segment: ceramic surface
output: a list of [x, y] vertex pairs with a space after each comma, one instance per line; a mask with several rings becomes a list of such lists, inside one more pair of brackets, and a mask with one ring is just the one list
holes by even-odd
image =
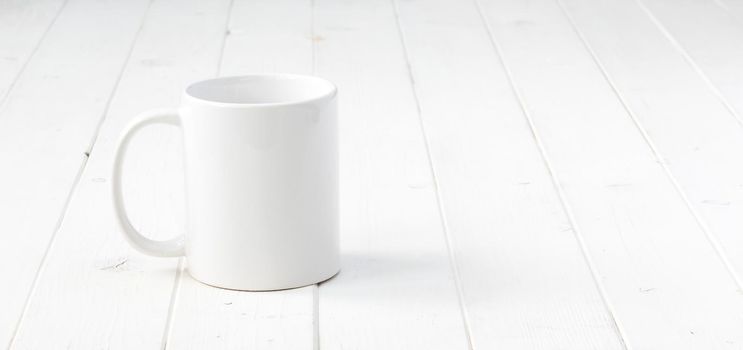
[[[242, 290], [269, 290], [291, 288], [317, 283], [333, 276], [339, 269], [338, 218], [338, 167], [336, 89], [332, 83], [319, 78], [294, 75], [254, 75], [213, 79], [194, 83], [185, 90], [179, 110], [155, 110], [140, 115], [125, 129], [117, 148], [112, 181], [114, 206], [125, 236], [134, 247], [146, 254], [165, 257], [186, 256], [190, 274], [199, 281], [218, 287]], [[121, 181], [122, 163], [131, 137], [141, 128], [158, 122], [180, 127], [184, 135], [187, 209], [187, 233], [168, 241], [152, 241], [133, 228], [124, 209]]]

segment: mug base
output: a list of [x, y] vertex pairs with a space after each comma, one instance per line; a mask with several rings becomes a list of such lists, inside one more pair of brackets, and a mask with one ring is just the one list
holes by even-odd
[[320, 279], [314, 282], [307, 283], [307, 282], [300, 283], [296, 285], [291, 285], [273, 288], [239, 288], [223, 286], [211, 282], [207, 282], [203, 280], [191, 273], [190, 269], [186, 268], [187, 273], [195, 280], [200, 283], [208, 286], [217, 288], [222, 289], [235, 291], [256, 292], [265, 292], [285, 290], [300, 288], [308, 286], [325, 282], [331, 279], [340, 273], [340, 268], [336, 269], [331, 275], [321, 277]]

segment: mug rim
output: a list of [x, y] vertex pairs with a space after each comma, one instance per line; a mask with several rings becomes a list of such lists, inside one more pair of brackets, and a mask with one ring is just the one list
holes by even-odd
[[[337, 95], [338, 88], [335, 84], [326, 79], [311, 75], [296, 74], [288, 73], [258, 73], [254, 74], [236, 75], [204, 79], [192, 82], [183, 90], [183, 94], [189, 99], [210, 105], [222, 107], [244, 108], [267, 107], [288, 106], [305, 104], [320, 101], [327, 99], [331, 99]], [[198, 85], [223, 81], [249, 79], [253, 78], [290, 79], [294, 79], [313, 80], [329, 87], [326, 92], [308, 98], [276, 102], [251, 102], [230, 102], [222, 101], [200, 97], [189, 91]]]

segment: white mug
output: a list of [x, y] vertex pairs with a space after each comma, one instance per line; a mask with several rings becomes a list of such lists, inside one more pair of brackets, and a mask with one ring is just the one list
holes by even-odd
[[[113, 169], [112, 184], [114, 207], [125, 236], [134, 248], [145, 254], [164, 257], [187, 256], [188, 272], [197, 280], [209, 285], [236, 290], [273, 290], [299, 287], [324, 281], [339, 272], [338, 170], [336, 87], [332, 83], [316, 77], [280, 74], [271, 74], [209, 79], [186, 87], [179, 110], [155, 110], [140, 115], [124, 131], [117, 147]], [[121, 168], [131, 137], [144, 126], [158, 123], [181, 127], [184, 141], [187, 219], [185, 235], [166, 241], [155, 241], [147, 238], [134, 229], [125, 211], [121, 186]]]

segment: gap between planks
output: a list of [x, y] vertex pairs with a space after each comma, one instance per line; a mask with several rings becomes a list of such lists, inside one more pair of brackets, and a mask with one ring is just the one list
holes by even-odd
[[54, 227], [53, 233], [48, 242], [41, 260], [34, 276], [30, 290], [24, 302], [24, 305], [21, 314], [16, 323], [7, 346], [8, 350], [12, 349], [19, 329], [30, 305], [32, 298], [36, 291], [39, 279], [46, 265], [49, 254], [54, 245], [55, 239], [61, 227], [76, 189], [79, 184], [90, 156], [85, 156], [82, 163], [79, 167], [74, 179], [71, 188], [66, 197], [63, 205], [62, 210]]
[[[173, 322], [177, 305], [178, 297], [183, 277], [185, 273], [185, 257], [182, 256], [178, 258], [177, 268], [173, 286], [164, 329], [161, 348], [164, 350], [168, 348], [168, 341], [171, 335]], [[227, 38], [230, 34], [229, 30], [229, 26], [234, 5], [234, 0], [230, 0], [227, 11], [219, 57], [217, 61], [216, 75], [219, 76], [222, 68], [222, 63], [226, 45]]]
[[32, 49], [24, 62], [8, 86], [6, 91], [4, 95], [0, 99], [0, 107], [4, 104], [6, 100], [11, 93], [20, 77], [27, 68], [28, 64], [35, 55], [44, 40], [52, 27], [53, 27], [60, 15], [66, 7], [69, 0], [64, 0], [64, 1], [54, 16], [52, 20], [44, 30], [42, 34], [37, 42]]
[[[58, 233], [63, 223], [71, 201], [79, 185], [83, 173], [86, 168], [89, 159], [95, 145], [99, 132], [109, 110], [111, 102], [117, 91], [120, 82], [141, 32], [152, 4], [154, 0], [150, 0], [140, 22], [131, 44], [128, 50], [124, 61], [114, 83], [114, 87], [108, 97], [102, 114], [97, 124], [89, 145], [84, 154], [85, 156], [79, 168], [69, 192], [64, 202], [62, 210], [58, 219], [35, 274], [30, 290], [24, 304], [23, 310], [16, 323], [7, 348], [9, 349], [13, 348], [16, 337], [27, 311], [33, 296], [36, 291], [39, 279], [47, 263], [49, 253], [53, 247]], [[24, 64], [23, 68], [16, 77], [4, 97], [10, 95], [13, 87], [33, 55], [43, 41], [43, 37], [35, 47], [33, 52]], [[68, 1], [66, 0], [55, 17], [53, 21], [45, 30], [44, 37], [48, 33], [58, 18]]]
[[501, 61], [501, 66], [507, 77], [509, 85], [520, 106], [522, 113], [526, 120], [540, 154], [549, 174], [557, 194], [562, 207], [569, 221], [576, 240], [580, 248], [581, 252], [606, 309], [615, 327], [619, 339], [625, 349], [631, 349], [631, 346], [627, 343], [624, 328], [617, 318], [605, 288], [601, 282], [596, 267], [584, 241], [580, 227], [578, 226], [571, 208], [567, 201], [565, 194], [558, 177], [547, 154], [545, 147], [537, 130], [532, 117], [529, 111], [526, 107], [526, 102], [516, 86], [513, 74], [504, 57], [500, 45], [493, 34], [492, 29], [481, 7], [479, 0], [473, 0], [479, 16], [487, 32], [492, 47]]
[[[743, 120], [735, 108], [701, 68], [688, 52], [646, 5], [642, 0], [634, 0], [637, 4], [659, 30], [669, 41], [683, 57], [704, 82], [711, 91], [720, 101], [743, 128]], [[728, 10], [728, 8], [720, 3], [719, 0], [713, 1], [723, 9]], [[736, 276], [736, 281], [740, 285], [740, 281]], [[603, 73], [603, 67], [600, 67]], [[572, 25], [572, 19], [568, 19], [570, 20]], [[593, 52], [590, 50], [592, 55], [593, 57]], [[580, 37], [585, 42], [582, 36]]]
[[[691, 202], [667, 164], [657, 147], [648, 134], [646, 129], [639, 120], [634, 112], [630, 107], [622, 93], [618, 89], [612, 78], [596, 54], [594, 50], [578, 27], [561, 0], [555, 0], [576, 34], [600, 71], [605, 80], [640, 133], [642, 137], [658, 163], [662, 168], [667, 177], [693, 217], [729, 274], [733, 279], [739, 289], [743, 290], [743, 283], [731, 263], [718, 239], [711, 231]], [[714, 87], [706, 76], [691, 58], [649, 11], [640, 0], [635, 0], [664, 35], [679, 51], [693, 68], [700, 75], [707, 85], [736, 119], [740, 123], [741, 121], [735, 112], [718, 90]]]
[[174, 284], [172, 289], [170, 301], [168, 309], [168, 314], [167, 316], [163, 334], [161, 349], [167, 349], [168, 340], [170, 337], [172, 329], [172, 325], [179, 292], [184, 272], [184, 258], [180, 256], [176, 269], [176, 275], [174, 280]]
[[439, 189], [439, 182], [435, 170], [433, 160], [430, 149], [430, 144], [428, 134], [426, 130], [421, 111], [419, 94], [417, 89], [415, 83], [410, 61], [410, 57], [405, 38], [401, 25], [397, 0], [390, 0], [394, 11], [395, 21], [399, 38], [402, 48], [409, 80], [414, 100], [419, 128], [422, 135], [428, 168], [432, 179], [436, 203], [447, 252], [451, 272], [453, 276], [461, 318], [463, 323], [467, 345], [470, 350], [475, 348], [472, 338], [468, 312], [465, 304], [460, 274], [456, 263], [457, 259], [453, 248], [451, 234], [447, 222], [442, 199]]

